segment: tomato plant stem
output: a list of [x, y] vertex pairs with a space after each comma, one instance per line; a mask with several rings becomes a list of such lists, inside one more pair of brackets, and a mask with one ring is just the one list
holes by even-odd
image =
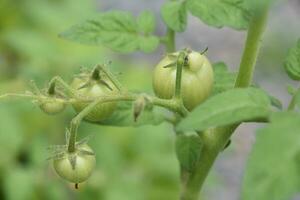
[[236, 80], [235, 87], [248, 87], [251, 83], [255, 66], [259, 51], [261, 44], [261, 40], [263, 32], [264, 32], [267, 20], [268, 12], [268, 6], [267, 6], [260, 12], [255, 13], [255, 14], [250, 22], [248, 32], [243, 54], [241, 60], [238, 75]]
[[[190, 174], [189, 180], [183, 186], [181, 198], [183, 200], [194, 200], [198, 199], [199, 194], [202, 188], [204, 182], [219, 153], [220, 153], [230, 138], [235, 129], [239, 126], [237, 125], [232, 125], [226, 127], [209, 129], [209, 130], [199, 133], [203, 143], [203, 147], [200, 158], [197, 165], [196, 170]], [[251, 83], [254, 69], [261, 41], [261, 38], [266, 25], [268, 10], [268, 6], [266, 6], [261, 12], [256, 14], [252, 19], [250, 23], [245, 46], [244, 52], [242, 57], [237, 79], [234, 87], [248, 87]]]
[[203, 143], [203, 147], [201, 153], [201, 155], [196, 167], [196, 170], [190, 174], [189, 178], [183, 186], [181, 196], [181, 200], [197, 200], [199, 196], [200, 191], [206, 178], [218, 155], [222, 150], [227, 143], [230, 136], [237, 126], [231, 126], [233, 127], [216, 128], [207, 130], [203, 132], [198, 133]]
[[296, 105], [296, 96], [293, 96], [288, 106], [287, 110], [290, 111], [294, 110]]
[[167, 30], [166, 37], [165, 45], [166, 47], [166, 51], [169, 53], [174, 52], [176, 50], [175, 37], [175, 33], [172, 29], [168, 28]]

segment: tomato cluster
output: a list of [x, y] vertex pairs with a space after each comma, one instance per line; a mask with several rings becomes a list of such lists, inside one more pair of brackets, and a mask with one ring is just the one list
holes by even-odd
[[[185, 51], [182, 67], [181, 80], [181, 87], [179, 97], [182, 101], [186, 109], [190, 111], [207, 99], [211, 92], [213, 84], [213, 69], [208, 59], [203, 54], [193, 51]], [[74, 110], [79, 113], [89, 106], [91, 101], [102, 97], [116, 95], [120, 92], [109, 77], [101, 75], [99, 69], [95, 68], [91, 73], [83, 73], [73, 79], [70, 85], [72, 92], [72, 97], [79, 100], [72, 103]], [[60, 158], [53, 159], [53, 165], [55, 170], [59, 176], [68, 181], [77, 184], [87, 180], [91, 174], [94, 168], [96, 163], [94, 154], [91, 148], [85, 144], [81, 145], [75, 145], [75, 150], [71, 152], [66, 149], [62, 152]], [[176, 79], [179, 61], [180, 52], [176, 52], [167, 55], [158, 63], [154, 70], [153, 77], [153, 89], [157, 97], [164, 99], [170, 99], [175, 98]], [[116, 111], [117, 102], [107, 102], [95, 106], [84, 118], [86, 120], [90, 122], [99, 122], [111, 116]], [[40, 108], [48, 114], [55, 114], [61, 112], [65, 107], [65, 103], [59, 96], [52, 87], [46, 98], [40, 101]], [[134, 119], [137, 120], [137, 118], [143, 110], [148, 101], [145, 96], [141, 96], [134, 101]]]

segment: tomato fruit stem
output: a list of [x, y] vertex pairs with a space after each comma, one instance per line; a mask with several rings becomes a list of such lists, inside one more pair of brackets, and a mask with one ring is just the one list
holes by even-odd
[[[79, 125], [86, 115], [87, 115], [99, 104], [107, 102], [120, 101], [134, 101], [139, 98], [140, 95], [136, 94], [126, 93], [128, 94], [119, 94], [107, 96], [102, 96], [88, 101], [93, 101], [89, 105], [82, 110], [71, 122], [70, 129], [70, 136], [68, 144], [68, 150], [69, 152], [73, 152], [75, 151], [75, 147], [77, 131]], [[178, 113], [183, 116], [184, 116], [189, 112], [185, 109], [183, 105], [178, 103], [179, 102], [171, 98], [170, 100], [157, 98], [158, 97], [147, 96], [147, 97], [152, 104], [166, 108], [176, 113]]]
[[185, 64], [185, 60], [187, 56], [187, 52], [184, 50], [180, 52], [177, 59], [176, 64], [176, 72], [175, 89], [175, 99], [181, 99], [181, 87], [182, 71]]

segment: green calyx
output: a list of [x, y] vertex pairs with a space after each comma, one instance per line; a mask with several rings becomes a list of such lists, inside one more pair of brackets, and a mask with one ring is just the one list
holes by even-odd
[[[81, 85], [76, 89], [81, 89], [89, 87], [95, 84], [101, 84], [105, 86], [110, 90], [112, 91], [113, 89], [103, 78], [100, 73], [101, 73], [101, 70], [98, 64], [92, 71], [90, 75], [88, 75], [87, 81]], [[82, 74], [81, 77], [86, 77], [86, 75], [84, 74]]]
[[168, 58], [173, 61], [169, 64], [163, 67], [166, 68], [175, 67], [180, 64], [184, 66], [185, 67], [189, 67], [188, 61], [188, 57], [189, 55], [192, 51], [190, 49], [186, 48], [186, 49], [181, 50], [183, 51], [167, 54], [167, 56]]

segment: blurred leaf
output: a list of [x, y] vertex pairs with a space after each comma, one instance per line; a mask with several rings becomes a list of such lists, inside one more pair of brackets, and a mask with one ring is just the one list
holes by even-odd
[[291, 85], [287, 85], [287, 90], [290, 95], [292, 95], [292, 96], [296, 94], [297, 90]]
[[[124, 199], [138, 200], [143, 199], [147, 200], [158, 199], [176, 199], [179, 192], [178, 178], [179, 180], [178, 169], [178, 162], [173, 151], [174, 144], [172, 138], [173, 135], [169, 125], [165, 123], [155, 127], [151, 126], [133, 127], [128, 127], [121, 128], [102, 126], [103, 127], [96, 126], [84, 125], [89, 129], [85, 129], [91, 134], [91, 127], [96, 132], [101, 132], [101, 134], [96, 134], [94, 140], [89, 144], [95, 149], [97, 160], [97, 169], [102, 171], [105, 178], [104, 187], [98, 186], [96, 187], [105, 189], [105, 199], [117, 200], [121, 198], [121, 194], [126, 196]], [[127, 187], [122, 187], [125, 185], [130, 185]], [[130, 194], [126, 195], [127, 190]]]
[[5, 177], [4, 182], [5, 195], [7, 199], [8, 200], [30, 200], [32, 199], [32, 195], [34, 192], [34, 175], [31, 171], [19, 168], [15, 168], [9, 172]]
[[245, 7], [247, 7], [247, 8], [252, 14], [253, 15], [258, 12], [259, 12], [266, 6], [271, 3], [275, 1], [276, 0], [243, 0], [244, 2]]
[[284, 66], [285, 69], [290, 78], [294, 80], [300, 80], [300, 38], [297, 42], [297, 44], [289, 50], [288, 54], [285, 61]]
[[153, 125], [157, 125], [163, 122], [164, 122], [164, 113], [158, 108], [148, 108], [146, 107], [141, 114], [138, 119], [137, 122], [134, 121], [133, 112], [132, 102], [119, 102], [116, 110], [112, 115], [112, 116], [105, 120], [98, 123], [98, 124], [102, 125], [117, 126], [132, 126]]
[[187, 6], [191, 14], [201, 19], [205, 23], [209, 25], [214, 27], [221, 28], [225, 26], [230, 27], [234, 29], [241, 30], [248, 28], [249, 20], [251, 16], [245, 7], [242, 0], [187, 0]]
[[265, 118], [269, 116], [271, 112], [270, 107], [270, 101], [268, 97], [265, 92], [259, 89], [251, 88], [247, 88], [243, 89], [239, 88], [236, 88], [216, 95], [210, 98], [202, 104], [194, 109], [191, 113], [178, 124], [177, 130], [181, 131], [196, 130], [200, 131], [204, 130], [208, 128], [222, 126], [230, 124], [238, 123], [243, 121], [258, 118]]
[[1, 114], [0, 117], [0, 157], [0, 166], [10, 166], [11, 163], [15, 157], [18, 153], [21, 147], [23, 138], [22, 129], [20, 126], [20, 122], [17, 119], [16, 113], [13, 111], [13, 107], [2, 103], [1, 102], [0, 105]]
[[69, 195], [69, 191], [64, 187], [62, 186], [66, 183], [62, 182], [60, 179], [55, 182], [50, 180], [46, 182], [47, 183], [46, 185], [43, 181], [44, 184], [41, 184], [37, 185], [41, 188], [38, 188], [38, 193], [41, 193], [42, 199], [40, 196], [40, 199], [47, 200], [55, 200], [68, 199]]
[[[158, 44], [152, 45], [150, 49], [148, 44], [152, 43], [155, 36], [145, 36], [138, 31], [139, 27], [137, 23], [132, 14], [126, 12], [116, 11], [112, 11], [110, 12], [102, 13], [97, 19], [93, 20], [87, 20], [80, 24], [76, 25], [72, 27], [68, 30], [60, 34], [60, 36], [66, 39], [84, 44], [93, 45], [104, 45], [112, 49], [112, 50], [127, 53], [133, 52], [139, 50], [147, 50], [148, 52], [157, 48]], [[143, 41], [148, 43], [147, 48], [141, 48], [140, 41], [140, 37], [143, 37]]]
[[214, 79], [213, 94], [215, 94], [220, 93], [233, 88], [235, 83], [236, 77], [236, 73], [228, 71], [228, 68], [225, 63], [221, 62], [219, 62], [214, 64], [213, 65], [214, 75]]
[[158, 47], [159, 43], [159, 39], [157, 37], [153, 36], [146, 36], [144, 37], [139, 37], [139, 48], [146, 53], [148, 53], [152, 52]]
[[182, 169], [183, 169], [189, 172], [192, 172], [195, 167], [200, 156], [200, 155], [202, 148], [202, 144], [198, 135], [189, 135], [191, 136], [181, 134], [176, 137], [176, 154]]
[[300, 128], [300, 115], [297, 113], [281, 113], [276, 113], [271, 118], [271, 123], [257, 132], [256, 142], [251, 153], [249, 158], [243, 183], [242, 198], [244, 200], [278, 200], [289, 199], [299, 191], [300, 183], [299, 175], [300, 159], [300, 136], [299, 132]]
[[155, 17], [152, 12], [148, 11], [144, 11], [138, 16], [137, 20], [138, 30], [146, 35], [154, 32], [156, 23], [155, 22]]
[[186, 29], [187, 23], [187, 11], [186, 4], [185, 2], [173, 1], [169, 1], [162, 6], [161, 10], [161, 14], [164, 21], [167, 25], [169, 27], [173, 30], [177, 32], [182, 32]]

